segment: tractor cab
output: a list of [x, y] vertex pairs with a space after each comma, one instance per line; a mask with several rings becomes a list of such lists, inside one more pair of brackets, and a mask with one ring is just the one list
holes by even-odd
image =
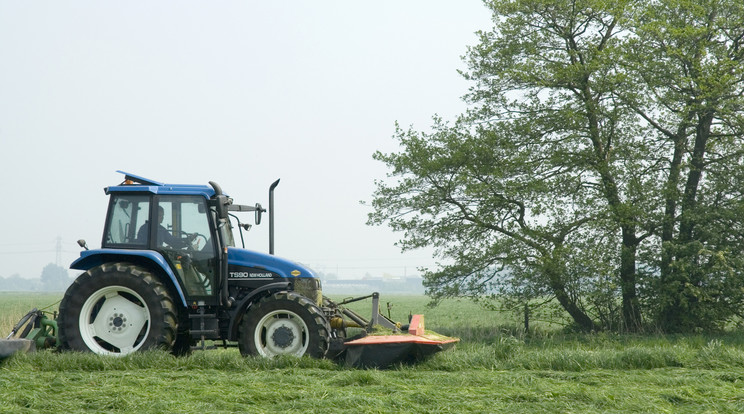
[[210, 235], [215, 234], [216, 211], [208, 206], [208, 200], [201, 194], [170, 194], [166, 191], [154, 193], [130, 190], [140, 190], [141, 185], [136, 187], [111, 189], [107, 190], [111, 195], [102, 244], [103, 249], [127, 249], [155, 251], [163, 257], [183, 288], [185, 296], [189, 302], [198, 301], [214, 304], [219, 280], [219, 258], [217, 253], [224, 242]]

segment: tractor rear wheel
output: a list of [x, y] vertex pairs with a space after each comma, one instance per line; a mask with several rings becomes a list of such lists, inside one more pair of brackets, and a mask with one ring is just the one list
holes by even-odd
[[264, 298], [249, 309], [240, 325], [239, 346], [242, 356], [257, 355], [268, 357], [273, 357], [278, 355], [309, 356], [316, 358], [323, 358], [328, 351], [330, 327], [321, 309], [306, 297], [290, 292], [280, 292]]
[[173, 301], [166, 288], [146, 269], [129, 263], [110, 263], [93, 268], [79, 276], [67, 290], [60, 304], [58, 321], [60, 348], [78, 351], [88, 351], [100, 354], [123, 356], [140, 350], [157, 348], [169, 350], [175, 340], [177, 329], [177, 311]]

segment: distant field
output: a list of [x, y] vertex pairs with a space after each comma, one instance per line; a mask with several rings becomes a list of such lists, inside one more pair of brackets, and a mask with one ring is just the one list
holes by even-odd
[[[468, 331], [500, 328], [510, 324], [515, 326], [520, 323], [517, 317], [483, 309], [479, 306], [467, 300], [445, 300], [438, 306], [433, 308], [427, 307], [430, 298], [420, 295], [416, 296], [406, 295], [383, 295], [380, 299], [380, 309], [383, 314], [391, 316], [394, 320], [406, 323], [409, 314], [424, 314], [428, 329], [447, 331], [448, 334], [455, 333], [468, 335]], [[40, 309], [48, 307], [48, 312], [57, 311], [63, 293], [43, 293], [29, 292], [25, 293], [11, 292], [0, 292], [0, 335], [7, 335], [12, 328], [25, 313], [35, 307]], [[371, 299], [346, 305], [368, 319], [371, 315]], [[339, 301], [352, 296], [338, 295], [333, 295], [331, 299]], [[389, 314], [387, 303], [391, 304]]]
[[[185, 413], [244, 412], [386, 413], [391, 412], [561, 412], [672, 412], [744, 412], [744, 335], [736, 333], [714, 337], [702, 336], [659, 336], [565, 335], [556, 330], [540, 329], [528, 336], [518, 331], [519, 322], [464, 301], [446, 301], [439, 308], [427, 309], [425, 297], [389, 297], [394, 303], [392, 317], [403, 320], [409, 312], [426, 314], [428, 328], [444, 333], [461, 335], [463, 342], [453, 351], [442, 353], [421, 364], [382, 371], [349, 369], [330, 361], [292, 358], [266, 359], [241, 357], [236, 349], [196, 352], [191, 357], [177, 358], [162, 352], [149, 352], [122, 358], [106, 358], [88, 354], [42, 352], [14, 357], [0, 366], [0, 412], [181, 412]], [[0, 294], [0, 333], [4, 336], [19, 317], [32, 307], [54, 303], [61, 295], [38, 295]]]

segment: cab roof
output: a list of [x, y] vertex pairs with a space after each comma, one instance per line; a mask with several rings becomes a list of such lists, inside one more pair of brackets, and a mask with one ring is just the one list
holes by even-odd
[[121, 184], [104, 188], [106, 194], [122, 192], [143, 192], [155, 194], [182, 195], [201, 195], [208, 199], [212, 197], [215, 193], [215, 189], [208, 185], [178, 184], [168, 184], [149, 179], [133, 174], [118, 170], [118, 173], [124, 174], [124, 180]]

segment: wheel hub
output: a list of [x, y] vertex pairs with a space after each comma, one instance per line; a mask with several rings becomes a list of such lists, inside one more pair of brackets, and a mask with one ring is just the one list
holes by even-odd
[[294, 341], [295, 337], [291, 329], [285, 326], [281, 326], [274, 331], [272, 335], [272, 340], [276, 346], [282, 348], [286, 348], [290, 346]]
[[110, 332], [115, 333], [121, 332], [127, 328], [127, 326], [125, 323], [127, 320], [124, 314], [118, 313], [113, 313], [109, 318], [109, 328]]

